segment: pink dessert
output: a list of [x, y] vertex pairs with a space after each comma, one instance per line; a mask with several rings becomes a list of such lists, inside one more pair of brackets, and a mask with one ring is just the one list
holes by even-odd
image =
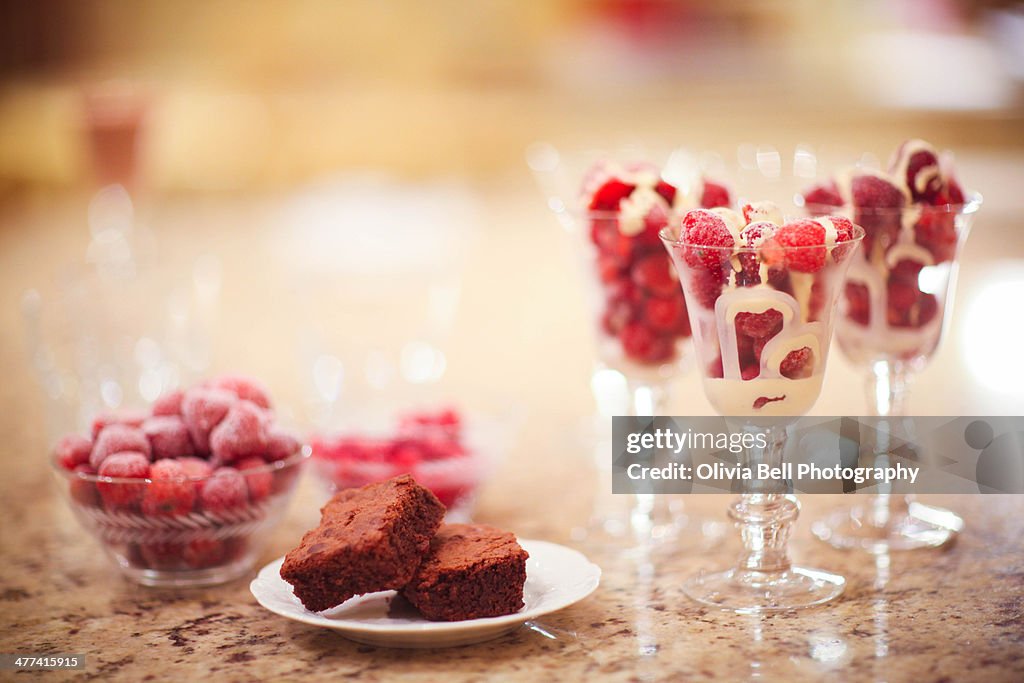
[[335, 490], [355, 488], [409, 473], [437, 497], [449, 510], [462, 508], [471, 503], [482, 476], [480, 454], [465, 444], [463, 419], [457, 411], [449, 408], [433, 412], [417, 412], [400, 416], [395, 432], [371, 437], [349, 433], [313, 436], [311, 445], [318, 468]]
[[679, 343], [691, 336], [685, 301], [669, 259], [661, 246], [658, 235], [678, 210], [694, 206], [710, 207], [729, 205], [729, 191], [720, 184], [705, 179], [688, 196], [663, 179], [655, 166], [643, 162], [620, 167], [603, 161], [595, 166], [585, 175], [581, 198], [594, 251], [592, 268], [601, 289], [601, 301], [598, 315], [603, 357], [607, 360], [618, 358], [646, 366], [656, 366], [675, 360], [679, 352]]
[[768, 201], [745, 205], [740, 212], [727, 208], [697, 209], [685, 213], [677, 235], [666, 241], [691, 305], [690, 312], [696, 349], [700, 354], [706, 392], [717, 410], [726, 415], [771, 414], [789, 415], [806, 413], [819, 394], [831, 332], [832, 301], [842, 282], [845, 267], [861, 233], [847, 218], [833, 216], [784, 222], [780, 210]]
[[805, 205], [811, 214], [843, 211], [865, 230], [864, 246], [852, 265], [842, 299], [842, 314], [837, 332], [839, 344], [854, 360], [868, 361], [880, 359], [911, 360], [929, 356], [939, 341], [945, 295], [960, 242], [967, 231], [959, 219], [966, 203], [964, 194], [954, 175], [949, 160], [941, 157], [933, 147], [922, 140], [910, 140], [897, 147], [887, 172], [851, 169], [839, 174], [834, 180], [808, 189], [804, 194]]
[[[69, 434], [57, 442], [52, 455], [57, 466], [64, 471], [70, 500], [84, 523], [97, 530], [111, 551], [139, 570], [206, 569], [246, 554], [250, 534], [267, 512], [260, 505], [291, 490], [298, 469], [278, 462], [301, 455], [301, 442], [277, 424], [267, 392], [258, 382], [241, 376], [224, 376], [182, 391], [173, 391], [157, 399], [148, 410], [104, 414], [94, 419], [90, 436]], [[237, 523], [248, 526], [230, 534], [230, 525]]]

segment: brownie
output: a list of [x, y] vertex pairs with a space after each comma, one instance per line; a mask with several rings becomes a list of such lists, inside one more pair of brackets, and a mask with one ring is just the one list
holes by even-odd
[[445, 508], [429, 490], [419, 485], [407, 474], [387, 481], [338, 492], [321, 510], [321, 521], [318, 527], [307, 532], [297, 547], [287, 554], [280, 572], [282, 578], [293, 586], [294, 593], [309, 611], [322, 611], [340, 604], [355, 595], [391, 589], [400, 589], [409, 582], [424, 556], [445, 514]]
[[515, 613], [524, 606], [523, 597], [528, 553], [521, 548], [513, 534], [483, 525], [449, 524], [443, 526], [431, 542], [429, 552], [402, 593], [428, 620], [449, 621], [498, 616]]

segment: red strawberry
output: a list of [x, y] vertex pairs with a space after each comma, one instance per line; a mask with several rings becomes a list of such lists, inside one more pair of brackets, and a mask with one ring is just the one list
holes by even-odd
[[248, 496], [245, 479], [236, 469], [228, 467], [221, 467], [216, 470], [212, 476], [203, 482], [200, 491], [200, 503], [202, 508], [210, 512], [219, 512], [242, 507], [247, 504]]
[[922, 292], [919, 296], [918, 303], [917, 327], [922, 327], [926, 325], [934, 319], [939, 311], [938, 300], [934, 295]]
[[777, 231], [774, 239], [783, 249], [788, 267], [796, 272], [813, 273], [819, 271], [824, 265], [826, 256], [825, 243], [825, 230], [822, 225], [811, 219], [800, 219], [786, 224]]
[[708, 210], [699, 209], [690, 211], [684, 216], [679, 238], [684, 242], [683, 253], [686, 262], [693, 268], [703, 267], [714, 272], [721, 272], [723, 263], [731, 256], [731, 249], [735, 244], [735, 240], [724, 219], [719, 215]]
[[138, 550], [142, 563], [147, 569], [164, 570], [174, 570], [180, 568], [183, 549], [183, 545], [179, 543], [166, 542], [139, 544]]
[[847, 282], [844, 289], [844, 295], [846, 302], [845, 314], [848, 319], [860, 325], [867, 326], [870, 321], [870, 304], [869, 293], [866, 285], [853, 282]]
[[69, 470], [74, 470], [79, 466], [89, 462], [93, 444], [89, 439], [77, 434], [68, 434], [60, 439], [54, 447], [53, 454], [60, 466]]
[[588, 207], [592, 211], [615, 211], [618, 209], [620, 202], [631, 194], [635, 188], [635, 185], [628, 184], [616, 178], [611, 178], [599, 187], [592, 197]]
[[727, 207], [731, 204], [730, 194], [727, 188], [718, 183], [705, 179], [700, 202], [701, 207], [707, 209], [719, 207]]
[[634, 361], [645, 363], [656, 363], [666, 361], [670, 359], [674, 350], [671, 340], [657, 335], [648, 327], [638, 322], [626, 324], [619, 336], [625, 354]]
[[852, 177], [851, 188], [855, 213], [854, 222], [865, 229], [864, 258], [870, 258], [874, 246], [877, 242], [884, 251], [895, 241], [900, 230], [902, 218], [902, 210], [906, 203], [905, 195], [894, 185], [884, 178], [873, 175], [860, 175]]
[[[890, 164], [890, 172], [895, 172], [902, 164], [906, 163], [905, 177], [899, 180], [904, 181], [911, 194], [911, 198], [915, 202], [923, 201], [931, 203], [943, 188], [943, 183], [940, 171], [938, 156], [935, 150], [929, 145], [919, 140], [903, 142], [897, 150]], [[909, 152], [909, 159], [905, 158]]]
[[199, 453], [208, 453], [210, 447], [209, 443], [210, 433], [227, 414], [232, 405], [238, 401], [237, 396], [227, 390], [199, 387], [195, 387], [186, 392], [182, 401], [182, 416], [191, 436], [193, 444]]
[[99, 434], [93, 446], [89, 461], [93, 469], [99, 470], [104, 460], [112, 454], [120, 452], [138, 452], [142, 454], [148, 459], [151, 454], [151, 448], [148, 440], [145, 435], [140, 429], [115, 422], [104, 428]]
[[267, 428], [266, 437], [266, 448], [263, 455], [265, 460], [269, 462], [284, 460], [296, 454], [301, 449], [301, 443], [292, 433], [277, 425], [272, 425]]
[[803, 193], [804, 201], [805, 205], [810, 209], [812, 214], [823, 213], [828, 213], [829, 208], [843, 206], [844, 203], [836, 185], [833, 181], [828, 181], [822, 184], [813, 186]]
[[781, 312], [773, 308], [760, 313], [753, 313], [745, 312], [736, 314], [735, 325], [738, 333], [754, 338], [769, 339], [781, 331], [783, 324], [783, 316]]
[[643, 311], [643, 317], [651, 328], [657, 332], [669, 334], [675, 333], [681, 336], [688, 336], [690, 332], [689, 323], [684, 299], [681, 292], [676, 296], [662, 298], [656, 297], [649, 298], [644, 302]]
[[728, 277], [728, 272], [720, 270], [716, 272], [697, 268], [688, 273], [688, 287], [686, 291], [686, 297], [690, 305], [694, 302], [707, 309], [713, 310], [716, 302]]
[[215, 567], [224, 563], [228, 558], [227, 539], [202, 538], [193, 540], [184, 546], [181, 551], [181, 557], [187, 566], [194, 569], [201, 569]]
[[237, 465], [238, 470], [244, 475], [250, 502], [255, 503], [268, 497], [272, 487], [272, 475], [265, 462], [261, 458], [251, 457], [241, 460]]
[[165, 458], [178, 458], [192, 455], [194, 451], [187, 427], [182, 419], [178, 416], [163, 415], [149, 418], [143, 423], [141, 428], [149, 441], [154, 460]]
[[137, 428], [148, 416], [147, 412], [140, 410], [123, 410], [119, 411], [102, 413], [94, 418], [91, 427], [91, 434], [94, 441], [98, 438], [99, 434], [107, 427], [114, 425], [119, 425]]
[[186, 515], [192, 510], [196, 497], [196, 486], [187, 479], [187, 472], [177, 460], [163, 459], [156, 462], [150, 467], [149, 476], [151, 482], [146, 486], [141, 507], [143, 513], [150, 516], [173, 516]]
[[744, 381], [749, 381], [757, 378], [760, 373], [760, 366], [755, 363], [750, 363], [741, 367], [741, 379]]
[[77, 504], [88, 507], [98, 507], [100, 499], [95, 482], [89, 478], [97, 473], [86, 463], [77, 465], [73, 469], [75, 474], [69, 478], [69, 495]]
[[955, 215], [943, 207], [935, 208], [924, 206], [921, 210], [920, 216], [914, 228], [915, 242], [927, 249], [931, 252], [936, 263], [950, 261], [955, 258], [958, 239], [955, 226]]
[[221, 462], [226, 464], [250, 456], [262, 456], [266, 449], [266, 431], [265, 413], [256, 405], [246, 400], [241, 400], [232, 406], [227, 414], [210, 433], [210, 446], [213, 456]]
[[673, 206], [677, 191], [676, 187], [660, 179], [655, 187], [655, 191], [664, 199], [669, 206]]
[[630, 271], [632, 280], [636, 285], [654, 296], [669, 297], [680, 291], [680, 286], [669, 258], [662, 252], [649, 255], [640, 259], [634, 263]]
[[268, 391], [259, 381], [253, 378], [241, 375], [223, 375], [213, 379], [210, 384], [211, 388], [223, 389], [232, 393], [240, 399], [249, 401], [266, 410], [272, 409]]
[[[147, 456], [138, 452], [118, 452], [105, 457], [97, 473], [102, 477], [140, 479], [144, 479], [148, 476], [150, 464]], [[140, 502], [146, 487], [146, 482], [106, 482], [101, 480], [96, 484], [105, 505], [108, 509], [117, 510], [134, 507]]]
[[160, 396], [153, 402], [151, 410], [153, 416], [179, 416], [181, 413], [181, 407], [182, 399], [184, 394], [182, 390], [174, 390]]
[[811, 349], [806, 346], [790, 352], [784, 359], [780, 365], [780, 374], [789, 379], [803, 379], [811, 376], [813, 372], [813, 355]]
[[947, 180], [947, 184], [945, 196], [940, 195], [936, 199], [936, 205], [941, 205], [943, 202], [954, 205], [963, 205], [965, 202], [965, 196], [958, 182], [950, 176]]

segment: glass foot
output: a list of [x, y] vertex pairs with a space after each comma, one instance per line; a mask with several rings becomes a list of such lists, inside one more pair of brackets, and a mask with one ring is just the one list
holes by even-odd
[[687, 596], [700, 603], [713, 607], [743, 613], [792, 610], [812, 607], [833, 600], [843, 592], [846, 582], [842, 576], [820, 570], [800, 567], [792, 567], [784, 572], [760, 572], [733, 570], [710, 573], [703, 572], [684, 583], [683, 589]]
[[729, 530], [729, 525], [715, 520], [692, 517], [683, 513], [674, 514], [672, 521], [652, 523], [643, 516], [627, 512], [621, 515], [608, 515], [592, 517], [586, 526], [574, 528], [571, 533], [573, 541], [596, 553], [629, 553], [632, 549], [661, 556], [666, 555], [712, 549], [721, 543]]
[[907, 511], [894, 514], [883, 524], [873, 524], [867, 506], [857, 506], [852, 509], [839, 511], [813, 524], [812, 531], [821, 540], [839, 549], [852, 549], [878, 553], [940, 547], [952, 541], [963, 528], [963, 520], [950, 510], [911, 502]]
[[236, 579], [252, 571], [257, 555], [250, 553], [229, 563], [211, 568], [191, 570], [164, 570], [134, 567], [125, 562], [120, 567], [125, 576], [135, 582], [144, 586], [163, 588], [189, 588], [219, 585]]

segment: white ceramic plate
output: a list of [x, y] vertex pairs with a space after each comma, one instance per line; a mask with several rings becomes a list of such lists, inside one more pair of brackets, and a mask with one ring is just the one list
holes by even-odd
[[391, 603], [396, 591], [386, 591], [357, 596], [334, 608], [318, 613], [308, 611], [294, 595], [291, 586], [280, 577], [281, 557], [264, 567], [250, 585], [251, 592], [263, 607], [284, 617], [308, 624], [335, 629], [351, 640], [375, 646], [410, 648], [448, 647], [482, 642], [515, 630], [527, 621], [564, 608], [581, 600], [593, 592], [599, 584], [601, 569], [579, 552], [557, 544], [535, 540], [519, 540], [520, 545], [529, 553], [523, 610], [511, 615], [454, 622], [434, 622], [426, 620], [402, 600], [392, 610]]

